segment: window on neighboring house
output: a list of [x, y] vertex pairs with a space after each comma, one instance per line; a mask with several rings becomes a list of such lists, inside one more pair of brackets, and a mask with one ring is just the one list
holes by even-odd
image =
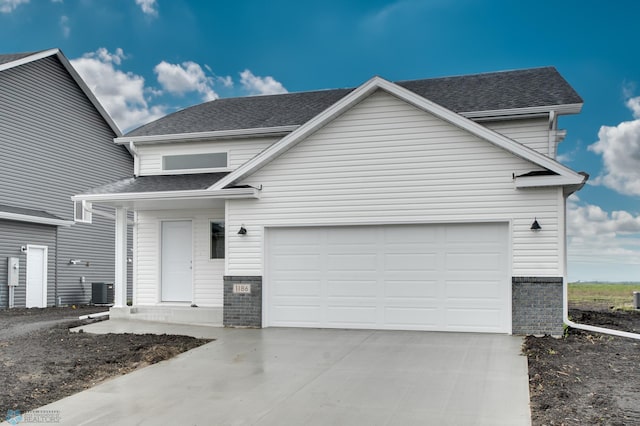
[[163, 156], [163, 170], [169, 171], [178, 170], [209, 169], [227, 169], [227, 152], [220, 152], [218, 153], [191, 154], [181, 155], [167, 155]]
[[225, 227], [224, 222], [217, 221], [215, 222], [211, 222], [210, 227], [211, 236], [210, 253], [210, 259], [225, 259]]
[[91, 209], [91, 203], [84, 201], [74, 201], [74, 221], [82, 223], [92, 223], [92, 213], [86, 209]]

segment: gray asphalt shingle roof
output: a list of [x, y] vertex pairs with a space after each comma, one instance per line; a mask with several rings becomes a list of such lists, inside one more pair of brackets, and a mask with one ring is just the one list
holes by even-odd
[[0, 54], [0, 65], [18, 60], [32, 55], [39, 52], [24, 52], [24, 53], [2, 54]]
[[131, 177], [90, 189], [83, 194], [106, 194], [137, 193], [170, 191], [177, 191], [200, 190], [206, 189], [225, 176], [230, 172], [219, 172], [217, 173], [185, 174], [186, 175], [162, 175]]
[[[582, 99], [553, 66], [530, 69], [397, 82], [401, 86], [457, 113], [574, 104], [583, 103]], [[220, 99], [193, 106], [169, 115], [129, 132], [126, 136], [144, 136], [272, 127], [303, 124], [339, 100], [354, 89], [350, 88], [271, 95]]]

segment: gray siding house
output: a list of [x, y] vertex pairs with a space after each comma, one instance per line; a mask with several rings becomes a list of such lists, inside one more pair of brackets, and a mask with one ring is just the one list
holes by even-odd
[[[0, 158], [0, 307], [38, 307], [90, 303], [92, 282], [114, 282], [114, 220], [98, 214], [92, 214], [92, 223], [74, 222], [74, 207], [70, 197], [84, 189], [130, 175], [134, 162], [127, 148], [113, 144], [113, 138], [121, 135], [118, 128], [59, 49], [38, 52], [0, 55], [0, 142], [3, 154]], [[13, 291], [9, 291], [9, 279], [15, 277]]]

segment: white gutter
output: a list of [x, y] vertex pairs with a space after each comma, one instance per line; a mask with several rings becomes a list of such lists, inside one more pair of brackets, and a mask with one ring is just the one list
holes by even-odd
[[582, 330], [622, 337], [640, 340], [640, 334], [636, 333], [628, 332], [583, 324], [576, 323], [570, 320], [568, 316], [568, 286], [566, 278], [563, 281], [563, 322], [570, 327]]
[[516, 118], [539, 115], [547, 115], [552, 111], [557, 115], [563, 115], [576, 114], [580, 112], [583, 106], [582, 102], [577, 104], [551, 105], [532, 107], [492, 110], [459, 112], [459, 114], [467, 118], [474, 119], [478, 119], [482, 121], [486, 120], [490, 120], [494, 118], [500, 118], [509, 117]]
[[288, 126], [281, 126], [260, 128], [242, 129], [238, 129], [214, 131], [157, 135], [143, 136], [122, 136], [113, 139], [116, 144], [129, 144], [130, 142], [141, 143], [154, 143], [204, 139], [221, 139], [245, 137], [256, 137], [279, 136], [290, 133], [301, 126], [298, 125], [290, 125]]
[[88, 201], [92, 202], [107, 201], [124, 201], [147, 200], [161, 200], [184, 199], [212, 199], [216, 198], [225, 199], [250, 198], [259, 198], [259, 190], [254, 188], [229, 188], [231, 189], [213, 190], [206, 189], [202, 190], [173, 191], [134, 193], [98, 194], [83, 194], [70, 197], [74, 201]]
[[1, 219], [41, 224], [59, 226], [70, 226], [74, 224], [74, 221], [70, 221], [61, 219], [48, 218], [44, 217], [27, 215], [5, 212], [0, 212], [0, 219]]

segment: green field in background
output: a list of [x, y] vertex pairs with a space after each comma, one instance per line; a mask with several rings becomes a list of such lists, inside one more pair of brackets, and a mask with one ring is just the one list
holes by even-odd
[[622, 309], [631, 309], [633, 306], [633, 291], [640, 291], [640, 283], [611, 283], [589, 282], [568, 283], [568, 299], [570, 307], [596, 307]]

